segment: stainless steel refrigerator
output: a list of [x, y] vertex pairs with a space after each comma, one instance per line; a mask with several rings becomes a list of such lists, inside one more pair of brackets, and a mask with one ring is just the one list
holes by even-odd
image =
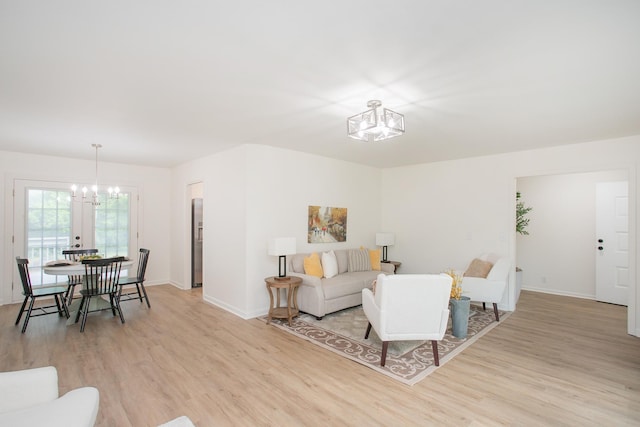
[[200, 198], [196, 198], [192, 200], [192, 234], [191, 238], [192, 246], [192, 255], [191, 259], [192, 273], [192, 279], [191, 288], [202, 287], [203, 247], [203, 200]]

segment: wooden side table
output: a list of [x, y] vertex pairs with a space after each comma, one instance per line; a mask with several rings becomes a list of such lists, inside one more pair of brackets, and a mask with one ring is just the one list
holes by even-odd
[[[292, 326], [292, 318], [299, 314], [297, 303], [297, 294], [298, 288], [302, 281], [301, 277], [289, 276], [285, 279], [275, 278], [274, 276], [265, 278], [266, 285], [270, 299], [270, 307], [267, 319], [267, 324], [269, 324], [272, 318], [279, 318], [288, 319], [289, 326]], [[287, 299], [287, 303], [285, 307], [280, 307], [280, 290], [283, 288]], [[274, 288], [276, 292], [275, 298], [276, 300], [274, 305]]]
[[398, 272], [397, 271], [400, 267], [401, 266], [401, 262], [396, 261], [392, 261], [388, 260], [386, 261], [382, 261], [380, 262], [392, 264], [394, 265], [394, 273]]

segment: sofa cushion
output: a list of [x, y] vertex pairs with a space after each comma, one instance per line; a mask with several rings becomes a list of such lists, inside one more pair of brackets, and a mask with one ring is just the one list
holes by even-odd
[[491, 262], [482, 260], [477, 258], [471, 261], [471, 263], [467, 269], [464, 274], [465, 277], [473, 277], [486, 278], [490, 271], [493, 265]]
[[304, 261], [305, 255], [303, 254], [294, 254], [290, 259], [290, 269], [292, 272], [299, 273], [304, 273]]
[[310, 256], [304, 258], [304, 270], [305, 274], [314, 276], [319, 277], [323, 277], [323, 271], [320, 259], [317, 253], [313, 252]]
[[372, 282], [376, 279], [377, 275], [370, 271], [366, 272], [351, 272], [340, 274], [329, 279], [322, 279], [322, 285], [326, 301], [327, 300], [343, 297], [348, 295], [361, 293], [362, 289], [366, 287], [370, 287]]
[[371, 270], [380, 271], [381, 269], [381, 264], [380, 266], [381, 258], [380, 249], [377, 249], [373, 250], [369, 250], [369, 253]]
[[346, 273], [348, 270], [348, 253], [349, 251], [345, 249], [341, 250], [336, 250], [334, 251], [338, 265], [338, 274]]
[[349, 251], [349, 264], [348, 271], [350, 272], [367, 271], [371, 270], [371, 265], [368, 250], [366, 249], [353, 249]]
[[322, 268], [324, 273], [324, 277], [329, 278], [336, 276], [338, 273], [338, 266], [336, 257], [334, 251], [330, 251], [328, 252], [323, 252], [321, 260], [322, 264]]

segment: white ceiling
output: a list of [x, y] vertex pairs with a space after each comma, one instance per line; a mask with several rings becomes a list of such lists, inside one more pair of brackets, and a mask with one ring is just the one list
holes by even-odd
[[[640, 134], [640, 0], [418, 0], [414, 1], [280, 0], [265, 1], [163, 0], [40, 0], [0, 0], [0, 150], [36, 153], [93, 159], [92, 143], [101, 143], [100, 160], [168, 167], [240, 144], [266, 144], [381, 167], [388, 167], [505, 152]], [[406, 135], [383, 143], [360, 143], [346, 137], [346, 117], [364, 111], [369, 99], [381, 99], [384, 106], [405, 114]]]

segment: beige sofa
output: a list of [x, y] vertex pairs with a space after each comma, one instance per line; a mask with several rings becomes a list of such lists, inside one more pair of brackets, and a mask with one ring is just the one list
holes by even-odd
[[[320, 319], [326, 314], [362, 304], [362, 289], [371, 288], [373, 282], [379, 273], [394, 274], [394, 265], [386, 263], [380, 263], [381, 270], [355, 271], [349, 271], [349, 249], [334, 250], [337, 263], [337, 275], [330, 278], [312, 276], [304, 273], [304, 258], [311, 254], [298, 254], [288, 257], [287, 275], [301, 277], [302, 283], [298, 290], [297, 299], [299, 310], [315, 316]], [[320, 256], [323, 252], [318, 252]]]

